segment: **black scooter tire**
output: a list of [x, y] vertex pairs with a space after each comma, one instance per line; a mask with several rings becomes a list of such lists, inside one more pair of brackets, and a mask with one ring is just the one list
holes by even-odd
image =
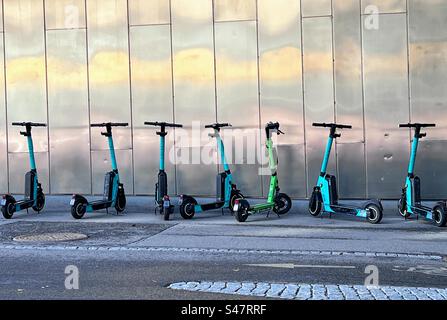
[[408, 212], [406, 208], [407, 204], [406, 205], [406, 200], [403, 198], [399, 199], [398, 208], [400, 216], [406, 219], [410, 217], [411, 215], [412, 214]]
[[230, 200], [229, 205], [229, 210], [230, 210], [233, 215], [234, 213], [234, 209], [235, 201], [238, 199], [244, 199], [244, 197], [241, 193], [237, 193], [233, 195]]
[[323, 204], [320, 200], [320, 196], [318, 192], [316, 191], [314, 191], [309, 201], [309, 205], [308, 210], [311, 215], [315, 217], [319, 217], [322, 212], [323, 208]]
[[370, 204], [365, 208], [368, 212], [368, 216], [367, 219], [369, 223], [374, 224], [379, 224], [381, 221], [383, 217], [383, 213], [382, 209], [378, 206], [374, 204]]
[[45, 205], [45, 194], [43, 192], [39, 192], [37, 196], [37, 202], [36, 200], [37, 205], [32, 207], [32, 208], [35, 212], [39, 213], [44, 209]]
[[2, 214], [5, 219], [12, 219], [13, 216], [15, 212], [15, 203], [8, 201], [7, 202], [1, 209], [2, 213]]
[[[276, 198], [275, 201], [275, 206], [273, 209], [274, 212], [278, 215], [283, 215], [287, 214], [290, 210], [292, 206], [292, 201], [290, 197], [286, 194], [282, 193], [279, 193]], [[280, 201], [282, 206], [279, 206], [277, 205]]]
[[79, 220], [83, 218], [86, 212], [86, 205], [85, 201], [79, 199], [75, 201], [71, 208], [71, 214], [74, 219]]
[[234, 214], [236, 219], [239, 223], [243, 223], [246, 222], [249, 216], [249, 215], [246, 210], [240, 210]]
[[181, 215], [183, 219], [188, 220], [194, 219], [193, 218], [195, 214], [194, 207], [196, 204], [197, 206], [197, 202], [195, 199], [191, 198], [186, 198], [188, 199], [184, 200], [180, 206], [179, 210]]
[[118, 195], [115, 206], [115, 211], [116, 209], [117, 213], [121, 213], [125, 210], [127, 201], [126, 202], [126, 197], [124, 193]]
[[438, 205], [434, 207], [433, 212], [433, 223], [438, 227], [445, 227], [447, 223], [447, 214], [446, 207], [443, 205]]

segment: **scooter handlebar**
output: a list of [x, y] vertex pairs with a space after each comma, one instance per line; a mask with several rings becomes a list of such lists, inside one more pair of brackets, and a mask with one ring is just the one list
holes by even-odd
[[313, 123], [313, 126], [316, 127], [330, 128], [345, 129], [352, 129], [352, 126], [350, 125], [342, 125], [333, 123], [327, 124], [329, 123]]
[[24, 122], [14, 122], [13, 121], [12, 126], [25, 126], [34, 127], [46, 127], [47, 125], [43, 123]]
[[146, 122], [143, 124], [149, 126], [164, 127], [178, 128], [182, 128], [184, 126], [180, 124], [171, 123], [161, 122]]
[[95, 124], [91, 124], [91, 127], [126, 127], [130, 124], [126, 123], [99, 123]]
[[214, 124], [206, 125], [205, 128], [209, 128], [218, 129], [228, 127], [232, 127], [232, 125], [228, 123], [216, 123]]
[[400, 124], [399, 127], [402, 128], [423, 128], [436, 127], [436, 124], [431, 124], [413, 123], [409, 123], [407, 124]]

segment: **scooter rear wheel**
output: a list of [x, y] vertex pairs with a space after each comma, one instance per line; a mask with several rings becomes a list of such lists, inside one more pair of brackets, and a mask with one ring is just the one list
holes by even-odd
[[197, 205], [197, 201], [195, 199], [191, 198], [188, 198], [184, 200], [180, 206], [179, 210], [181, 215], [183, 219], [188, 220], [192, 219], [194, 217], [195, 213], [194, 207]]
[[86, 202], [81, 199], [77, 199], [71, 208], [71, 213], [73, 217], [73, 218], [78, 219], [76, 220], [82, 219], [86, 212]]
[[433, 221], [436, 226], [441, 227], [445, 227], [447, 223], [447, 214], [445, 206], [441, 205], [437, 205], [433, 210]]
[[235, 202], [237, 199], [244, 199], [244, 197], [241, 193], [237, 193], [233, 195], [230, 200], [229, 207], [229, 209], [233, 215], [234, 212], [234, 208]]
[[7, 202], [1, 209], [3, 217], [8, 220], [12, 218], [15, 211], [15, 203], [11, 202], [12, 201], [7, 201]]
[[383, 213], [381, 208], [378, 206], [374, 204], [369, 204], [365, 209], [367, 210], [368, 214], [367, 218], [369, 223], [373, 224], [377, 224], [380, 223], [383, 217]]

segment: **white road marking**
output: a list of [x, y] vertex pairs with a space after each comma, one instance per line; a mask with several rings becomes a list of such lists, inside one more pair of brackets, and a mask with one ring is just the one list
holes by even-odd
[[299, 268], [307, 268], [312, 269], [310, 268], [321, 269], [356, 269], [356, 267], [354, 266], [346, 266], [326, 265], [301, 265], [293, 264], [289, 263], [291, 264], [246, 264], [245, 266], [257, 267], [274, 268], [292, 269]]

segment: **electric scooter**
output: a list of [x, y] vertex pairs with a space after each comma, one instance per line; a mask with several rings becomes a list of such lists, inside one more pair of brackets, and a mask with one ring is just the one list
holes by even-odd
[[156, 133], [160, 138], [160, 161], [158, 177], [158, 181], [155, 186], [155, 212], [159, 211], [164, 216], [164, 220], [168, 221], [171, 213], [173, 213], [174, 205], [171, 204], [170, 198], [168, 194], [168, 188], [167, 175], [165, 171], [165, 139], [167, 134], [166, 129], [167, 127], [172, 128], [182, 128], [184, 125], [176, 124], [172, 124], [164, 122], [146, 122], [143, 124], [150, 126], [160, 127], [161, 130]]
[[112, 171], [105, 174], [103, 199], [98, 201], [88, 202], [86, 198], [81, 195], [73, 195], [70, 203], [72, 216], [76, 219], [82, 219], [86, 212], [91, 212], [99, 210], [106, 209], [108, 214], [108, 208], [114, 207], [117, 213], [118, 214], [124, 211], [126, 206], [126, 199], [123, 185], [120, 181], [114, 146], [112, 132], [112, 127], [127, 127], [129, 123], [104, 123], [100, 124], [91, 124], [91, 127], [102, 127], [106, 128], [106, 131], [100, 134], [107, 137], [110, 151], [110, 155], [112, 167]]
[[288, 195], [280, 192], [280, 191], [277, 173], [278, 160], [274, 153], [274, 149], [272, 137], [272, 132], [276, 132], [278, 135], [285, 134], [279, 129], [280, 125], [278, 122], [274, 123], [270, 122], [265, 126], [266, 136], [266, 147], [268, 151], [269, 159], [269, 167], [271, 171], [270, 185], [267, 203], [251, 206], [247, 200], [243, 199], [236, 199], [233, 210], [235, 214], [235, 217], [238, 222], [245, 222], [250, 215], [258, 214], [264, 212], [268, 212], [268, 216], [271, 211], [276, 213], [279, 216], [283, 215], [289, 212], [292, 206], [292, 201]]
[[402, 195], [398, 205], [400, 215], [406, 219], [408, 219], [413, 214], [417, 216], [422, 215], [428, 220], [431, 220], [437, 227], [444, 227], [447, 222], [447, 211], [445, 202], [439, 202], [432, 208], [423, 205], [421, 199], [421, 179], [414, 175], [415, 166], [418, 146], [421, 139], [428, 135], [425, 133], [421, 133], [421, 129], [424, 128], [436, 127], [436, 124], [422, 124], [418, 123], [414, 124], [408, 123], [410, 124], [401, 124], [399, 128], [414, 128], [415, 132], [412, 145], [410, 160], [405, 186], [402, 191]]
[[45, 196], [43, 192], [42, 187], [38, 180], [37, 170], [36, 166], [32, 136], [32, 127], [46, 127], [46, 124], [27, 122], [17, 123], [19, 122], [15, 122], [11, 125], [25, 127], [25, 131], [19, 133], [27, 138], [30, 161], [30, 171], [25, 174], [25, 195], [23, 200], [17, 201], [15, 199], [12, 195], [7, 194], [2, 196], [1, 202], [0, 204], [2, 213], [5, 219], [11, 219], [14, 213], [20, 211], [31, 208], [39, 214], [44, 209], [45, 203]]
[[339, 203], [337, 188], [337, 181], [335, 176], [327, 174], [327, 169], [333, 142], [342, 135], [337, 133], [337, 129], [352, 129], [352, 126], [346, 125], [319, 123], [314, 123], [313, 126], [316, 127], [329, 128], [330, 132], [324, 157], [320, 175], [317, 184], [314, 189], [309, 204], [309, 213], [313, 216], [317, 217], [322, 213], [329, 213], [331, 218], [333, 213], [342, 213], [364, 218], [372, 224], [376, 224], [380, 223], [383, 217], [383, 207], [381, 201], [376, 199], [367, 200], [364, 204], [358, 207], [345, 205]]
[[217, 176], [217, 191], [216, 202], [205, 204], [199, 204], [192, 196], [186, 195], [181, 195], [179, 200], [180, 208], [179, 208], [181, 216], [185, 219], [192, 219], [196, 213], [219, 209], [228, 208], [233, 212], [233, 207], [236, 199], [242, 198], [244, 197], [233, 182], [232, 174], [229, 166], [226, 160], [225, 155], [224, 144], [220, 134], [221, 128], [231, 127], [231, 125], [227, 123], [220, 124], [220, 123], [205, 126], [205, 128], [214, 129], [214, 133], [208, 134], [212, 138], [216, 138], [218, 146], [218, 151], [220, 155], [224, 170], [224, 172], [219, 173]]

